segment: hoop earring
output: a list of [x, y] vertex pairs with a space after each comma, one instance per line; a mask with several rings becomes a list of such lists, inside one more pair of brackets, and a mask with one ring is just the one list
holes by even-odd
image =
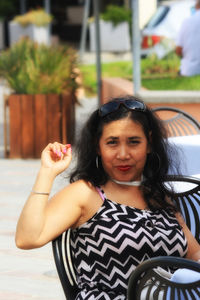
[[96, 167], [98, 170], [99, 166], [99, 156], [97, 154], [96, 159]]

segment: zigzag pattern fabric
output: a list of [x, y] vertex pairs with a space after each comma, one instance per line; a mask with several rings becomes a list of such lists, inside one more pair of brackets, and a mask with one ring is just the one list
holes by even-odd
[[106, 198], [104, 193], [104, 200], [102, 206], [93, 217], [84, 224], [72, 231], [71, 244], [74, 264], [77, 275], [77, 279], [80, 292], [75, 300], [125, 300], [126, 296], [129, 276], [136, 266], [145, 260], [152, 257], [165, 255], [181, 257], [185, 257], [187, 250], [187, 242], [182, 230], [175, 217], [172, 213], [162, 210], [153, 211], [147, 210], [142, 210], [113, 202]]

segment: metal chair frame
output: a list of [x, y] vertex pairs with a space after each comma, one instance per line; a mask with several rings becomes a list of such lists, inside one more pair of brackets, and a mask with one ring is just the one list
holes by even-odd
[[127, 300], [143, 300], [141, 299], [150, 300], [168, 300], [166, 299], [175, 300], [183, 300], [200, 299], [200, 280], [190, 283], [179, 283], [171, 281], [165, 277], [160, 274], [156, 268], [160, 267], [165, 268], [182, 268], [195, 271], [200, 273], [200, 264], [191, 260], [177, 257], [161, 256], [163, 257], [156, 257], [145, 261], [138, 266], [132, 273], [129, 279], [127, 295]]
[[197, 240], [200, 244], [200, 179], [195, 177], [187, 176], [172, 175], [168, 175], [166, 178], [166, 192], [169, 196], [169, 198], [171, 194], [171, 190], [167, 184], [174, 183], [184, 183], [188, 184], [188, 189], [183, 191], [175, 191], [175, 195], [172, 200], [174, 201], [181, 212], [184, 219], [188, 227], [191, 231], [193, 235]]
[[[171, 193], [171, 189], [169, 185], [171, 183], [179, 182], [188, 183], [191, 187], [186, 191], [180, 192], [176, 192], [173, 199], [177, 205], [180, 209], [186, 222], [186, 223], [198, 241], [200, 242], [200, 179], [192, 177], [181, 176], [173, 175], [168, 175], [166, 179], [166, 192], [170, 197]], [[63, 289], [65, 295], [67, 300], [74, 300], [79, 290], [77, 285], [75, 272], [73, 266], [73, 259], [70, 247], [70, 239], [71, 229], [69, 229], [59, 236], [52, 242], [53, 252], [55, 262], [59, 278], [61, 282]]]
[[71, 229], [69, 229], [59, 236], [54, 240], [52, 242], [52, 246], [54, 258], [58, 274], [65, 296], [67, 300], [74, 300], [79, 290], [78, 289], [75, 272], [73, 265], [73, 261], [70, 244], [70, 239]]
[[170, 118], [165, 120], [162, 120], [164, 123], [168, 133], [168, 136], [182, 136], [189, 135], [200, 134], [200, 122], [199, 122], [192, 116], [188, 113], [180, 109], [172, 107], [164, 106], [162, 107], [158, 107], [152, 108], [153, 112], [157, 113], [161, 111], [166, 111], [173, 112], [177, 113], [177, 114]]

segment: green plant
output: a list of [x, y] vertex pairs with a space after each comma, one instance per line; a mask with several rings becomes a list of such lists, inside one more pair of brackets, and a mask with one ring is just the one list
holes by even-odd
[[39, 45], [28, 39], [22, 39], [7, 50], [2, 52], [0, 56], [0, 75], [7, 80], [9, 86], [15, 93], [24, 94], [44, 94], [53, 93], [60, 94], [70, 90], [75, 90], [78, 86], [76, 81], [77, 75], [76, 68], [77, 70], [77, 59], [75, 50], [71, 47], [59, 46], [54, 46]]
[[165, 76], [165, 77], [170, 75], [171, 76], [177, 75], [178, 71], [179, 71], [180, 61], [179, 57], [173, 52], [169, 54], [169, 55], [162, 59], [160, 59], [154, 54], [143, 60], [142, 59], [141, 67], [141, 71], [143, 78], [148, 78]]
[[[200, 90], [200, 75], [196, 76], [188, 77], [183, 77], [178, 75], [178, 72], [180, 64], [180, 59], [175, 53], [171, 53], [163, 59], [158, 59], [157, 56], [153, 55], [150, 57], [141, 60], [141, 68], [142, 86], [148, 89], [153, 90]], [[132, 80], [133, 70], [133, 66], [132, 61], [116, 61], [118, 62], [104, 63], [102, 65], [102, 77], [121, 77], [128, 80]], [[97, 91], [96, 66], [91, 64], [87, 65], [80, 65], [81, 77], [82, 75], [83, 86], [88, 95], [94, 95]]]
[[172, 77], [172, 76], [156, 78], [150, 78], [146, 79], [142, 79], [142, 86], [147, 89], [152, 90], [183, 90], [187, 91], [191, 90], [195, 91], [196, 90], [200, 91], [200, 84], [199, 86], [200, 79], [200, 75], [198, 75], [190, 77], [184, 77], [176, 75]]
[[131, 21], [131, 10], [128, 9], [122, 6], [112, 5], [108, 5], [105, 10], [105, 12], [100, 15], [101, 19], [105, 20], [103, 21], [108, 21], [112, 22], [114, 26], [115, 26], [123, 22], [128, 22], [130, 25]]
[[21, 26], [25, 27], [31, 24], [33, 24], [37, 26], [45, 26], [52, 22], [52, 16], [44, 11], [43, 9], [38, 9], [36, 10], [32, 10], [22, 15], [16, 16], [14, 19], [14, 21], [20, 24]]
[[[120, 77], [131, 80], [132, 78], [132, 62], [128, 61], [117, 61], [119, 62], [103, 63], [102, 66], [102, 76], [105, 77]], [[96, 66], [91, 64], [88, 65], [84, 64], [80, 66], [80, 70], [83, 84], [85, 90], [88, 95], [92, 95], [96, 93], [97, 86], [96, 73]]]

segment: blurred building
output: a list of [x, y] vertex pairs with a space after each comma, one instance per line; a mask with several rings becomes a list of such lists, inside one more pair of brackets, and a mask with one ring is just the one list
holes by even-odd
[[[50, 11], [54, 18], [51, 28], [51, 32], [54, 38], [63, 42], [71, 43], [76, 44], [80, 42], [81, 34], [81, 30], [83, 19], [83, 15], [85, 0], [31, 0], [0, 0], [2, 4], [5, 3], [4, 8], [11, 1], [12, 3], [12, 10], [9, 10], [7, 15], [4, 11], [5, 27], [5, 32], [4, 36], [5, 46], [9, 46], [8, 29], [7, 22], [12, 19], [15, 15], [19, 14], [23, 11], [27, 11], [39, 7], [44, 7], [45, 2], [49, 2]], [[140, 18], [140, 28], [142, 28], [147, 22], [156, 9], [157, 4], [157, 0], [139, 0]], [[131, 0], [99, 0], [100, 12], [104, 11], [105, 7], [109, 4], [120, 5], [124, 5], [129, 9], [131, 5]], [[90, 7], [89, 16], [92, 16], [93, 12], [93, 0], [90, 0]], [[87, 35], [87, 41], [89, 38], [87, 33]], [[1, 17], [1, 10], [0, 12]]]
[[139, 0], [139, 25], [141, 30], [146, 24], [149, 20], [156, 10], [157, 6], [157, 0]]

